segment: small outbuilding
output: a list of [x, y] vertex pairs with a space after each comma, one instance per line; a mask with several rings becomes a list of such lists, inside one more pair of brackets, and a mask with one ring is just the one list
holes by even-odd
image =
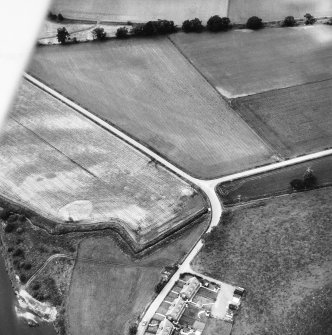
[[164, 318], [159, 325], [158, 329], [157, 330], [156, 335], [171, 335], [174, 329], [174, 326], [171, 321], [170, 321], [166, 318]]

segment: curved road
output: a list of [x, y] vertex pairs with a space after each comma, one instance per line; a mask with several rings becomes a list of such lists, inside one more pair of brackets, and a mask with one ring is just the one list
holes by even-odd
[[[205, 193], [210, 203], [211, 218], [210, 225], [207, 231], [209, 232], [215, 226], [219, 223], [222, 211], [222, 206], [215, 189], [219, 183], [254, 175], [314, 159], [330, 155], [332, 154], [332, 149], [326, 150], [311, 154], [271, 164], [257, 168], [215, 179], [205, 180], [192, 177], [171, 163], [143, 145], [133, 139], [124, 133], [75, 103], [44, 84], [30, 75], [25, 73], [26, 79], [38, 87], [98, 124], [111, 132], [137, 149], [154, 159], [167, 168], [198, 187]], [[177, 271], [157, 297], [151, 304], [147, 310], [143, 319], [147, 321], [151, 318], [171, 288], [179, 278], [180, 273], [191, 271], [190, 264], [193, 259], [197, 254], [203, 245], [200, 239], [179, 267]], [[140, 322], [137, 334], [143, 335], [146, 327]]]

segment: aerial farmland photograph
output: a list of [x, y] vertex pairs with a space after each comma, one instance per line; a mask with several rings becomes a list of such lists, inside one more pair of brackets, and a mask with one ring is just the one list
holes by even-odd
[[21, 76], [0, 132], [0, 335], [332, 335], [332, 1], [325, 0], [52, 0], [42, 17], [29, 60]]

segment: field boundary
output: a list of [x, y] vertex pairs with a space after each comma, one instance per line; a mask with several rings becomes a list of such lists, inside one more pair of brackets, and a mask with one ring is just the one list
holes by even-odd
[[234, 110], [231, 104], [230, 98], [228, 98], [221, 93], [213, 84], [200, 70], [181, 49], [168, 35], [167, 37], [171, 43], [175, 48], [184, 58], [196, 71], [213, 89], [221, 99], [227, 103], [229, 107], [231, 112], [242, 120], [245, 124], [264, 144], [273, 154], [275, 156], [279, 158], [277, 159], [284, 159], [276, 149], [269, 143], [258, 134], [254, 128], [249, 124], [243, 118], [238, 112]]

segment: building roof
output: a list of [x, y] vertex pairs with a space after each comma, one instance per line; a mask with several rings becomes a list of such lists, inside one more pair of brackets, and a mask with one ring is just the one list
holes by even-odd
[[186, 302], [179, 296], [180, 297], [176, 298], [170, 306], [166, 314], [166, 317], [173, 320], [178, 320], [181, 316], [185, 308]]
[[157, 330], [156, 335], [168, 335], [172, 334], [173, 329], [174, 331], [174, 326], [168, 319], [164, 318], [159, 325], [158, 329]]
[[199, 281], [196, 277], [191, 277], [185, 284], [180, 292], [181, 297], [185, 299], [189, 299], [197, 292], [201, 285]]

